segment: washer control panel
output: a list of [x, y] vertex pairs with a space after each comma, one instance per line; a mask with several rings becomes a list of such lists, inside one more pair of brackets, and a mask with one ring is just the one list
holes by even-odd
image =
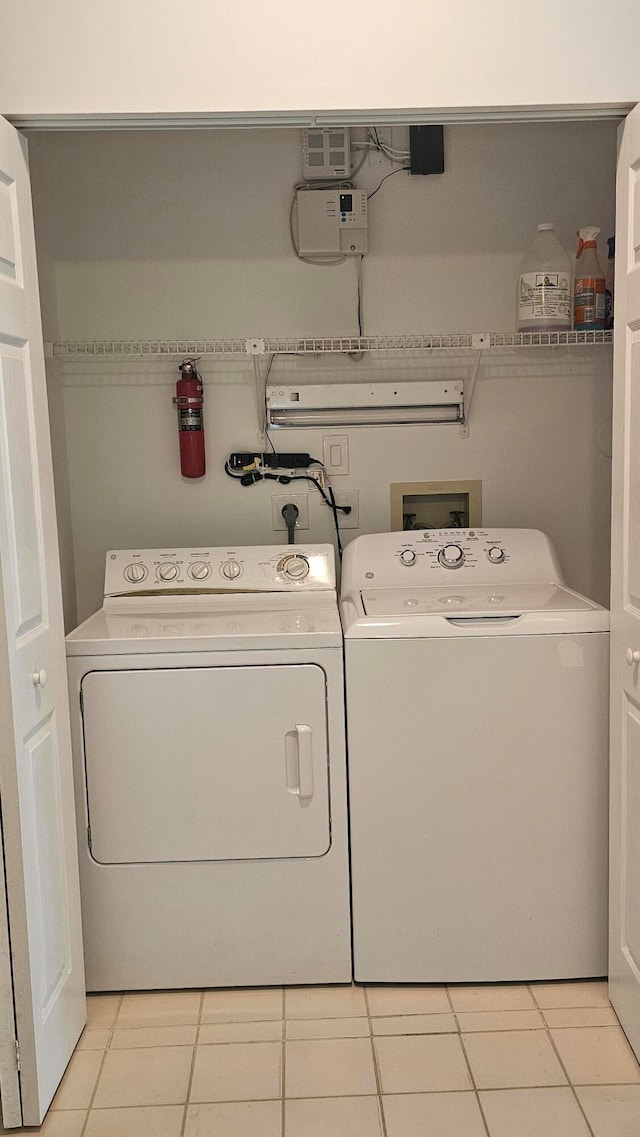
[[216, 548], [136, 550], [112, 550], [107, 553], [104, 597], [174, 593], [192, 595], [229, 591], [260, 592], [328, 590], [336, 587], [334, 550], [332, 545], [294, 546], [287, 545]]
[[342, 595], [365, 588], [395, 587], [420, 584], [430, 585], [453, 579], [478, 584], [492, 584], [541, 581], [565, 583], [554, 549], [546, 535], [537, 530], [472, 528], [454, 528], [365, 535], [355, 539], [346, 547], [342, 569]]
[[493, 565], [502, 565], [510, 559], [509, 546], [500, 538], [491, 535], [489, 545], [482, 530], [459, 530], [425, 530], [419, 538], [412, 533], [410, 540], [396, 548], [395, 555], [400, 566], [407, 567], [414, 567], [419, 564], [421, 556], [429, 564], [435, 563], [447, 570], [458, 570], [467, 565], [473, 568], [484, 560]]

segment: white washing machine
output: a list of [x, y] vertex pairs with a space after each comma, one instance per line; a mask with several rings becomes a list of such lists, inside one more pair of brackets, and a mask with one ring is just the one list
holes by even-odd
[[468, 982], [555, 979], [607, 974], [608, 611], [566, 587], [551, 543], [541, 532], [529, 530], [454, 530], [364, 535], [348, 545], [344, 555], [341, 605], [345, 642], [350, 804], [354, 973], [359, 982]]
[[332, 546], [126, 551], [107, 553], [104, 606], [67, 637], [87, 983], [90, 990], [350, 982], [351, 966], [342, 645]]

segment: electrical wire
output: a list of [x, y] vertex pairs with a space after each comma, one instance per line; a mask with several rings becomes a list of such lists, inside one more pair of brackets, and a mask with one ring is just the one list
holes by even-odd
[[367, 200], [370, 200], [378, 191], [386, 180], [396, 174], [401, 172], [410, 170], [410, 166], [404, 166], [392, 171], [384, 176], [381, 180], [378, 185], [371, 193], [367, 195]]
[[330, 505], [332, 510], [336, 535], [336, 540], [339, 558], [342, 559], [343, 551], [339, 526], [338, 512], [339, 508], [336, 503], [333, 489], [329, 484], [328, 488], [328, 492], [330, 500]]
[[410, 156], [410, 151], [406, 150], [402, 150], [380, 139], [377, 126], [375, 129], [375, 135], [376, 141], [383, 153], [393, 156], [399, 160], [407, 160]]
[[373, 147], [393, 162], [406, 162], [410, 157], [410, 152], [405, 150], [399, 150], [386, 143], [379, 138], [377, 126], [369, 129], [369, 135], [372, 140]]
[[255, 464], [240, 471], [232, 471], [226, 459], [224, 467], [226, 475], [248, 487], [261, 481], [275, 481], [283, 485], [302, 480], [312, 484], [320, 494], [324, 502], [332, 510], [338, 552], [341, 559], [343, 550], [340, 534], [338, 513], [349, 514], [352, 506], [342, 506], [337, 504], [333, 490], [328, 481], [324, 464], [318, 459], [312, 459], [311, 464], [320, 467], [327, 482], [327, 489], [320, 485], [317, 479], [308, 474], [288, 475], [280, 475], [259, 469]]

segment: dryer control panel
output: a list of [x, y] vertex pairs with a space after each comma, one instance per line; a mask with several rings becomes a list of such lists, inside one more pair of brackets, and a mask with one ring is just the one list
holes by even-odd
[[345, 549], [342, 570], [342, 596], [371, 587], [410, 587], [456, 581], [477, 584], [492, 583], [551, 582], [563, 585], [565, 581], [553, 547], [548, 537], [538, 530], [476, 528], [453, 528], [366, 535], [356, 538]]
[[106, 556], [104, 597], [169, 594], [194, 595], [227, 592], [272, 592], [336, 590], [334, 550], [332, 545], [254, 546], [203, 547], [191, 549], [111, 550]]

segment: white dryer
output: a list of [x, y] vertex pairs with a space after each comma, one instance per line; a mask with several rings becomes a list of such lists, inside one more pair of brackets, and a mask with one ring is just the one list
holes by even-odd
[[345, 645], [350, 801], [354, 975], [359, 982], [469, 982], [554, 979], [605, 975], [607, 970], [608, 654], [609, 612], [567, 587], [549, 539], [535, 530], [455, 530], [365, 535], [348, 544], [343, 563], [341, 607]]
[[107, 553], [104, 606], [67, 637], [87, 983], [90, 990], [350, 982], [351, 968], [342, 646], [332, 546], [118, 551]]

